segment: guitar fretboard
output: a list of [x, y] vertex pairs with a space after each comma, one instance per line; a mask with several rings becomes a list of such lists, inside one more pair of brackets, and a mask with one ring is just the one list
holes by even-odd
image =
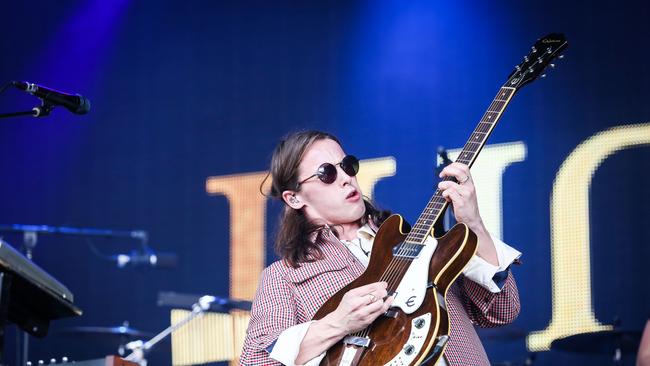
[[[456, 161], [467, 165], [471, 167], [480, 151], [485, 144], [500, 117], [517, 89], [503, 86], [499, 91], [461, 151]], [[448, 204], [441, 194], [441, 191], [437, 189], [407, 236], [406, 241], [410, 243], [416, 243], [423, 244], [427, 236], [435, 224], [440, 218], [441, 214]], [[446, 178], [442, 180], [452, 180], [452, 178]]]

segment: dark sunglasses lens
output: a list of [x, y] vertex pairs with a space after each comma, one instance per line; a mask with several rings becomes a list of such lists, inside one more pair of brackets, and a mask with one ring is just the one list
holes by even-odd
[[356, 175], [358, 173], [359, 169], [359, 161], [356, 157], [351, 155], [348, 155], [344, 157], [344, 158], [341, 162], [341, 167], [343, 171], [347, 174], [352, 177]]
[[329, 163], [323, 163], [319, 168], [317, 174], [320, 180], [325, 183], [329, 184], [333, 183], [336, 179], [337, 174], [336, 167], [333, 165]]

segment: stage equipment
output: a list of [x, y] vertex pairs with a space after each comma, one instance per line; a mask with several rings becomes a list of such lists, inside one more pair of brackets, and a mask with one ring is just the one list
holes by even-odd
[[0, 361], [3, 357], [4, 339], [4, 327], [8, 322], [12, 322], [28, 333], [38, 337], [44, 337], [48, 332], [50, 320], [81, 315], [82, 311], [74, 305], [74, 296], [67, 288], [8, 244], [0, 239]]
[[[120, 268], [128, 264], [134, 265], [146, 265], [152, 267], [162, 267], [163, 261], [159, 261], [159, 256], [148, 245], [149, 234], [143, 230], [138, 230], [124, 231], [103, 229], [85, 228], [60, 227], [41, 225], [26, 225], [15, 224], [11, 225], [0, 225], [0, 232], [11, 232], [23, 234], [23, 250], [27, 259], [31, 260], [33, 252], [37, 244], [39, 234], [90, 237], [117, 238], [128, 238], [140, 241], [140, 251], [135, 251], [128, 255], [122, 255], [108, 256], [100, 255], [100, 258], [116, 262]], [[24, 334], [22, 341], [22, 354], [17, 356], [18, 363], [22, 364], [26, 362], [28, 358], [29, 348], [29, 338]], [[169, 260], [170, 255], [166, 254], [164, 264], [169, 267], [176, 262]], [[130, 262], [132, 257], [136, 257], [138, 260]]]
[[8, 87], [13, 86], [19, 89], [27, 92], [40, 98], [42, 102], [40, 106], [35, 107], [30, 110], [17, 112], [5, 113], [0, 114], [0, 118], [5, 118], [28, 115], [35, 117], [41, 117], [48, 116], [55, 106], [61, 105], [73, 113], [78, 114], [86, 114], [90, 109], [90, 101], [82, 96], [69, 94], [58, 91], [34, 84], [26, 82], [13, 81], [6, 84], [0, 89], [0, 93], [4, 92]]
[[152, 248], [148, 248], [142, 251], [132, 251], [128, 254], [122, 254], [112, 255], [111, 258], [116, 263], [119, 268], [123, 268], [128, 266], [133, 267], [139, 267], [137, 266], [156, 268], [176, 268], [178, 260], [178, 256], [174, 253], [155, 252]]
[[[48, 365], [64, 365], [73, 364], [76, 366], [138, 366], [137, 364], [123, 359], [119, 357], [115, 356], [107, 356], [104, 358], [91, 360], [81, 361], [69, 361], [66, 357], [62, 358], [61, 362], [57, 364], [56, 359], [51, 359]], [[42, 365], [46, 364], [44, 360], [40, 360], [36, 363], [28, 362], [26, 364], [27, 366], [38, 365]]]
[[73, 336], [79, 336], [85, 338], [89, 336], [95, 336], [95, 339], [104, 339], [108, 338], [119, 341], [119, 343], [115, 342], [118, 355], [123, 356], [126, 354], [126, 344], [131, 340], [135, 338], [146, 338], [153, 337], [155, 334], [151, 332], [147, 332], [132, 328], [130, 326], [128, 321], [124, 321], [122, 325], [113, 327], [89, 326], [80, 326], [63, 328], [59, 330], [55, 330], [55, 333]]
[[75, 114], [86, 114], [90, 109], [90, 101], [84, 97], [78, 94], [70, 94], [58, 91], [42, 86], [27, 82], [13, 81], [12, 85], [17, 88], [35, 96], [41, 99], [44, 105], [50, 106], [50, 109], [56, 106], [63, 106], [71, 112]]
[[[173, 292], [159, 292], [158, 296], [157, 305], [161, 307], [167, 307], [183, 309], [192, 309], [194, 304], [200, 299], [200, 295], [188, 294]], [[250, 311], [252, 303], [251, 301], [239, 300], [226, 298], [214, 297], [214, 301], [210, 305], [209, 311], [216, 312], [227, 312], [233, 310], [241, 310]]]
[[[395, 298], [392, 307], [385, 315], [378, 318], [368, 327], [345, 337], [327, 351], [320, 365], [416, 365], [430, 361], [433, 365], [441, 358], [448, 339], [450, 323], [446, 303], [446, 292], [478, 248], [476, 235], [464, 224], [458, 224], [436, 241], [433, 237], [433, 229], [449, 204], [437, 189], [412, 229], [400, 215], [392, 215], [382, 224], [374, 240], [372, 257], [364, 273], [331, 297], [312, 318], [318, 320], [336, 310], [345, 294], [354, 288], [381, 281], [388, 282], [388, 293]], [[515, 68], [497, 94], [462, 150], [457, 161], [471, 167], [515, 93], [523, 86], [535, 80], [568, 45], [563, 34], [549, 34], [536, 42], [522, 63]], [[458, 182], [453, 178], [448, 177], [443, 179]]]
[[202, 317], [206, 311], [210, 308], [210, 305], [217, 299], [213, 296], [207, 295], [200, 297], [196, 303], [192, 305], [192, 310], [186, 317], [167, 328], [148, 341], [144, 342], [141, 340], [134, 341], [127, 344], [125, 347], [133, 353], [126, 357], [126, 360], [134, 362], [142, 366], [147, 366], [147, 361], [145, 356], [155, 345], [166, 337], [193, 320]]
[[640, 344], [641, 334], [641, 330], [606, 330], [606, 331], [583, 333], [557, 339], [551, 343], [551, 350], [566, 351], [577, 353], [598, 354], [607, 354], [612, 355], [612, 360], [614, 365], [622, 365], [622, 355], [636, 353]]
[[140, 249], [132, 251], [128, 254], [118, 254], [100, 257], [116, 263], [119, 268], [140, 266], [156, 268], [176, 268], [178, 257], [175, 253], [157, 252], [148, 245], [149, 236], [147, 231], [141, 230], [117, 230], [86, 228], [60, 227], [41, 225], [23, 225], [15, 224], [13, 225], [0, 225], [0, 232], [18, 232], [23, 233], [23, 248], [27, 257], [31, 259], [33, 250], [37, 243], [39, 234], [66, 235], [88, 237], [119, 238], [128, 238], [136, 240], [140, 242]]
[[[172, 334], [172, 365], [179, 366], [203, 364], [207, 363], [228, 361], [232, 364], [236, 364], [242, 348], [246, 330], [250, 319], [249, 311], [251, 307], [251, 302], [240, 300], [215, 297], [215, 301], [210, 304], [210, 312], [205, 314], [202, 318], [192, 322]], [[173, 307], [171, 313], [171, 324], [178, 324], [192, 312], [185, 309], [191, 309], [192, 304], [197, 301], [199, 295], [183, 294], [172, 292], [161, 292], [158, 296], [158, 306]]]
[[141, 337], [139, 338], [155, 336], [153, 333], [143, 331], [130, 327], [128, 322], [124, 322], [124, 325], [111, 327], [91, 326], [80, 326], [64, 328], [56, 331], [58, 333], [87, 336], [87, 335], [110, 336], [132, 338]]

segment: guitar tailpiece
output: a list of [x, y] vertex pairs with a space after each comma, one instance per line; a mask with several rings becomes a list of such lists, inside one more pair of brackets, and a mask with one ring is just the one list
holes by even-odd
[[438, 337], [438, 338], [434, 347], [432, 351], [421, 363], [422, 365], [426, 365], [431, 359], [437, 358], [444, 348], [445, 344], [447, 343], [449, 339], [449, 335], [445, 335]]

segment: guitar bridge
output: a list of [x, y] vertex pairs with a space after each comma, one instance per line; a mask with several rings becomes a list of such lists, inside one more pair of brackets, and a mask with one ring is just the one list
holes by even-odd
[[366, 337], [350, 336], [346, 336], [343, 340], [343, 344], [368, 348], [370, 344], [370, 339]]
[[398, 314], [397, 310], [393, 309], [389, 309], [383, 314], [385, 317], [392, 318], [397, 318]]

